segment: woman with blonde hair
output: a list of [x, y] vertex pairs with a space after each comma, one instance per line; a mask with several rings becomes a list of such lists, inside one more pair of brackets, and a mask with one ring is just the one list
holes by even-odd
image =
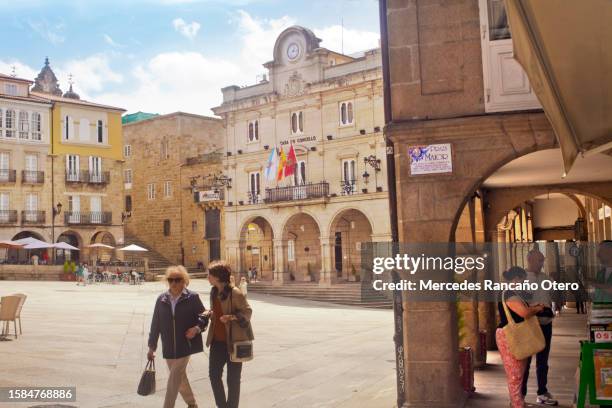
[[163, 357], [166, 361], [169, 369], [169, 374], [164, 404], [164, 408], [174, 408], [178, 392], [190, 408], [197, 408], [197, 404], [186, 374], [186, 369], [191, 355], [203, 351], [203, 342], [201, 333], [205, 330], [209, 319], [200, 317], [205, 309], [197, 293], [187, 289], [189, 282], [189, 275], [185, 268], [181, 265], [168, 267], [165, 274], [169, 289], [157, 298], [155, 305], [148, 342], [149, 350], [147, 356], [149, 360], [154, 360], [158, 341], [161, 334]]

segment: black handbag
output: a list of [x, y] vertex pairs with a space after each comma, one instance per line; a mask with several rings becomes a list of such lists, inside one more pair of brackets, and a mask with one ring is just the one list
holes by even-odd
[[155, 365], [154, 360], [149, 360], [142, 375], [138, 386], [137, 393], [140, 395], [145, 396], [150, 395], [155, 393], [156, 384], [155, 377]]

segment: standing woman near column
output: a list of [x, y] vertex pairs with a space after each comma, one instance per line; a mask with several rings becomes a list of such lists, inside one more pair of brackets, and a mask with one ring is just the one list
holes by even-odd
[[[239, 404], [242, 362], [233, 362], [231, 356], [235, 343], [254, 340], [250, 322], [252, 310], [241, 290], [230, 283], [231, 269], [227, 262], [217, 261], [210, 264], [208, 278], [212, 286], [211, 293], [211, 325], [207, 339], [207, 344], [210, 348], [209, 367], [209, 376], [217, 408], [238, 408]], [[227, 398], [222, 380], [223, 369], [227, 364]]]
[[[498, 309], [500, 317], [500, 323], [496, 331], [496, 343], [502, 359], [507, 378], [510, 401], [511, 408], [521, 408], [525, 407], [525, 396], [521, 390], [526, 367], [527, 365], [527, 359], [516, 359], [511, 353], [505, 333], [503, 329], [508, 323], [508, 318], [504, 309], [503, 301], [505, 302], [511, 317], [515, 323], [519, 323], [543, 310], [543, 305], [539, 304], [531, 307], [521, 296], [521, 293], [514, 291], [505, 291], [502, 295], [502, 301], [498, 303]], [[504, 272], [503, 277], [508, 282], [519, 283], [526, 279], [527, 274], [523, 268], [515, 266]]]
[[203, 342], [201, 334], [206, 328], [209, 319], [199, 318], [205, 309], [197, 293], [188, 290], [189, 274], [183, 266], [170, 266], [166, 271], [165, 277], [169, 287], [168, 291], [161, 294], [157, 299], [152, 320], [148, 344], [149, 351], [147, 356], [149, 360], [154, 360], [159, 336], [161, 335], [163, 357], [166, 361], [169, 369], [169, 374], [164, 404], [164, 408], [173, 408], [179, 391], [188, 408], [197, 408], [197, 404], [186, 374], [186, 370], [191, 354], [203, 352]]

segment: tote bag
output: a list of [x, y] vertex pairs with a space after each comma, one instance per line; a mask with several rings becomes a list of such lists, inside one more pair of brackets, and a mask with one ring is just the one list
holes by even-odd
[[150, 395], [155, 393], [156, 384], [155, 377], [155, 365], [154, 360], [149, 360], [142, 375], [138, 386], [137, 393], [140, 395], [145, 396]]
[[517, 324], [513, 319], [505, 300], [505, 291], [502, 295], [502, 302], [504, 310], [508, 323], [503, 329], [505, 334], [509, 349], [511, 353], [516, 359], [521, 360], [538, 353], [545, 348], [545, 339], [536, 316], [532, 316]]

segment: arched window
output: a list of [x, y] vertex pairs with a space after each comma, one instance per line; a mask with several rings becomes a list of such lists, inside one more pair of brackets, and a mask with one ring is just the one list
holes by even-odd
[[298, 132], [297, 114], [296, 113], [292, 113], [291, 118], [291, 130], [294, 134]]
[[342, 102], [340, 105], [340, 110], [339, 114], [340, 118], [340, 125], [343, 126], [349, 125], [353, 124], [353, 102], [347, 101], [349, 102]]
[[303, 111], [298, 111], [300, 112], [296, 112], [292, 113], [291, 118], [291, 132], [294, 134], [302, 133], [304, 128], [304, 122]]
[[258, 131], [258, 120], [253, 120], [248, 122], [248, 141], [249, 143], [258, 141], [259, 140]]

